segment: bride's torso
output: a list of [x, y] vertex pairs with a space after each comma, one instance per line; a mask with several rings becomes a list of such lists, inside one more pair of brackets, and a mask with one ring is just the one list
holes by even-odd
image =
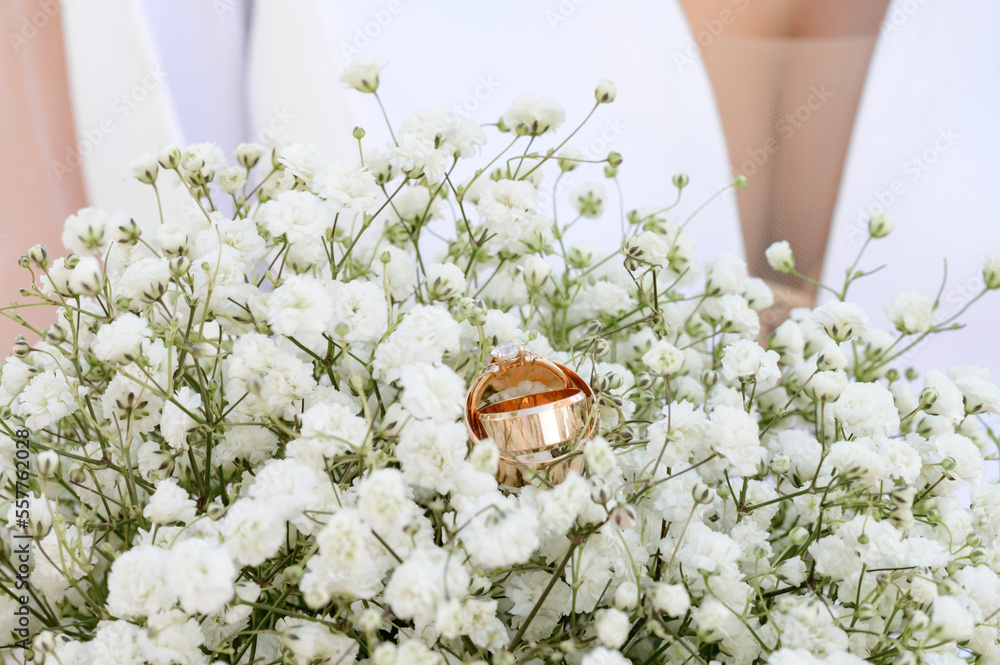
[[[402, 2], [317, 3], [258, 0], [254, 2], [245, 61], [255, 60], [256, 95], [246, 96], [247, 133], [253, 137], [273, 115], [275, 98], [285, 104], [287, 133], [353, 159], [335, 140], [362, 123], [372, 145], [389, 140], [374, 99], [341, 89], [331, 72], [367, 54], [380, 54], [388, 63], [380, 92], [395, 123], [411, 111], [438, 104], [485, 122], [494, 122], [518, 92], [532, 92], [556, 98], [568, 108], [563, 136], [590, 110], [594, 85], [604, 76], [616, 81], [620, 93], [614, 104], [604, 106], [573, 142], [598, 159], [613, 149], [626, 157], [620, 173], [627, 208], [664, 205], [674, 198], [670, 175], [683, 170], [692, 176], [678, 212], [684, 216], [728, 182], [743, 160], [731, 153], [733, 130], [725, 125], [727, 103], [713, 88], [713, 61], [727, 54], [726, 37], [693, 30], [677, 3], [509, 0], [485, 19], [480, 8], [458, 0], [439, 0], [432, 11]], [[800, 193], [799, 209], [833, 220], [823, 256], [823, 278], [838, 284], [866, 237], [867, 215], [881, 208], [898, 219], [897, 232], [870, 248], [862, 266], [891, 265], [849, 295], [878, 318], [881, 305], [897, 290], [917, 290], [933, 296], [940, 282], [940, 257], [948, 257], [951, 285], [942, 295], [942, 309], [949, 315], [958, 310], [976, 285], [983, 253], [1000, 246], [995, 224], [996, 210], [990, 193], [1000, 175], [995, 153], [1000, 145], [1000, 132], [992, 117], [1000, 102], [995, 66], [1000, 60], [1000, 45], [990, 35], [1000, 21], [1000, 5], [977, 0], [965, 18], [948, 5], [891, 0], [879, 37], [862, 35], [868, 45], [826, 43], [852, 62], [827, 69], [833, 75], [853, 77], [858, 112], [853, 122], [840, 121], [839, 137], [819, 137], [847, 152], [832, 156], [823, 149], [800, 151], [798, 155], [823, 171], [815, 194]], [[743, 254], [742, 202], [726, 194], [707, 206], [691, 226], [702, 261], [723, 252]], [[985, 307], [969, 315], [974, 331], [962, 331], [928, 347], [925, 355], [972, 362], [968, 350], [992, 354], [988, 363], [1000, 369], [1000, 353], [991, 350], [996, 326]], [[160, 47], [188, 49], [200, 67], [225, 43], [171, 41], [167, 35]], [[604, 223], [578, 224], [578, 238], [599, 245], [618, 221], [607, 215]], [[165, 84], [176, 95], [186, 94], [184, 77], [198, 74], [193, 64], [190, 71], [170, 73]], [[834, 106], [835, 93], [803, 124], [800, 139]], [[603, 180], [599, 167], [574, 180]], [[273, 45], [265, 58], [259, 54], [261, 34]], [[132, 142], [131, 155], [153, 147]], [[864, 51], [876, 43], [869, 67]], [[241, 20], [227, 13], [216, 20]], [[99, 205], [117, 206], [111, 196]], [[308, 22], [303, 7], [314, 8]], [[831, 58], [815, 57], [820, 66]]]

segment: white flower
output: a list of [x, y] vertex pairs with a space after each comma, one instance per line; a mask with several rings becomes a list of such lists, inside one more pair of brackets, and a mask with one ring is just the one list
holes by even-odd
[[148, 151], [131, 162], [129, 166], [129, 172], [131, 176], [146, 184], [152, 184], [156, 179], [158, 174], [159, 168], [157, 153], [153, 151]]
[[507, 127], [519, 134], [525, 134], [537, 136], [557, 127], [565, 121], [565, 110], [556, 100], [538, 95], [522, 94], [516, 97], [512, 105], [503, 113], [502, 120]]
[[466, 290], [466, 281], [463, 269], [452, 263], [433, 263], [426, 267], [424, 283], [430, 300], [447, 300], [464, 294]]
[[[330, 281], [325, 284], [332, 298], [332, 305], [329, 315], [327, 332], [349, 343], [370, 344], [380, 339], [386, 328], [387, 322], [387, 312], [384, 290], [374, 282], [350, 281], [351, 282]], [[343, 335], [343, 326], [347, 327], [347, 332]]]
[[327, 319], [334, 306], [333, 298], [320, 280], [310, 276], [292, 275], [283, 280], [281, 284], [267, 299], [267, 320], [274, 332], [290, 337], [300, 337], [306, 340], [317, 339], [328, 329]]
[[78, 405], [75, 398], [77, 391], [77, 382], [73, 379], [67, 379], [61, 372], [47, 371], [34, 376], [20, 395], [17, 414], [24, 419], [27, 427], [33, 430], [43, 429], [78, 410]]
[[749, 476], [756, 474], [758, 464], [762, 461], [757, 424], [754, 419], [741, 408], [729, 406], [719, 406], [712, 411], [709, 438], [712, 450], [726, 458], [735, 468], [740, 475]]
[[772, 244], [765, 250], [765, 257], [772, 269], [780, 273], [789, 273], [793, 271], [795, 267], [795, 259], [788, 241], [780, 241]]
[[469, 576], [462, 563], [443, 550], [435, 547], [417, 549], [393, 572], [384, 592], [385, 599], [395, 615], [401, 618], [414, 620], [419, 627], [433, 623], [436, 618], [439, 603], [443, 603], [448, 595], [460, 599], [464, 596], [470, 580]]
[[649, 597], [655, 609], [672, 617], [681, 617], [691, 608], [691, 602], [688, 592], [682, 584], [669, 584], [660, 582], [653, 584], [649, 592]]
[[925, 409], [927, 413], [946, 417], [954, 423], [958, 423], [965, 418], [965, 410], [963, 394], [945, 374], [937, 370], [929, 370], [924, 377], [924, 390], [922, 394], [932, 398], [929, 406]]
[[331, 204], [335, 212], [346, 209], [363, 212], [375, 204], [381, 193], [372, 174], [367, 170], [359, 166], [353, 166], [338, 162], [330, 162], [316, 175], [317, 193]]
[[379, 85], [379, 73], [385, 67], [378, 55], [369, 55], [356, 62], [351, 64], [342, 72], [340, 80], [361, 92], [368, 93], [374, 93]]
[[303, 191], [288, 191], [280, 193], [277, 198], [262, 204], [257, 215], [257, 221], [265, 227], [272, 236], [285, 236], [289, 242], [295, 243], [300, 242], [313, 243], [318, 242], [333, 225], [333, 215], [330, 207], [312, 193]]
[[833, 414], [841, 423], [847, 436], [890, 436], [899, 429], [900, 419], [891, 393], [885, 388], [877, 384], [869, 383], [851, 383], [843, 391], [833, 406]]
[[209, 181], [213, 179], [216, 172], [223, 170], [226, 166], [225, 154], [218, 145], [208, 142], [187, 145], [181, 153], [180, 170], [182, 175], [190, 181], [196, 176], [205, 181]]
[[613, 608], [599, 610], [595, 616], [595, 623], [599, 642], [603, 645], [610, 648], [619, 648], [625, 643], [631, 627], [631, 623], [628, 616], [623, 612]]
[[774, 305], [775, 299], [772, 290], [764, 280], [754, 277], [749, 277], [744, 280], [743, 296], [747, 301], [749, 306], [755, 311], [761, 311], [769, 308]]
[[677, 373], [684, 367], [685, 357], [681, 351], [664, 339], [659, 339], [642, 357], [642, 362], [652, 373], [665, 376]]
[[404, 526], [415, 517], [415, 506], [408, 496], [409, 492], [401, 472], [397, 469], [386, 468], [376, 470], [361, 481], [358, 491], [358, 508], [366, 520], [378, 529], [392, 529]]
[[463, 469], [463, 464], [467, 451], [467, 436], [464, 426], [458, 423], [436, 423], [432, 421], [412, 421], [404, 427], [400, 441], [396, 449], [396, 455], [402, 464], [404, 478], [412, 485], [433, 489], [440, 493], [445, 494], [456, 488], [458, 481], [456, 477]]
[[108, 590], [107, 609], [113, 616], [125, 619], [136, 617], [150, 617], [173, 606], [177, 599], [176, 593], [172, 590], [166, 568], [167, 551], [150, 545], [140, 545], [131, 548], [120, 555], [111, 566], [108, 576]]
[[706, 293], [713, 296], [729, 294], [741, 294], [743, 290], [743, 284], [747, 276], [746, 262], [732, 254], [722, 253], [713, 261], [707, 264], [705, 276], [706, 282]]
[[224, 548], [201, 538], [192, 538], [180, 542], [173, 546], [166, 561], [166, 568], [172, 588], [179, 598], [181, 606], [188, 614], [208, 614], [222, 609], [234, 594], [233, 582], [237, 574], [231, 558]]
[[724, 376], [729, 380], [746, 379], [755, 376], [760, 383], [776, 383], [781, 376], [777, 364], [779, 357], [775, 351], [766, 351], [753, 341], [747, 340], [741, 340], [729, 346], [724, 351], [722, 364]]
[[153, 334], [147, 322], [143, 319], [131, 313], [123, 313], [110, 323], [104, 325], [98, 330], [92, 350], [95, 356], [106, 362], [128, 364], [137, 359], [142, 353], [143, 344], [152, 338]]
[[933, 603], [931, 615], [931, 631], [937, 639], [944, 641], [960, 641], [971, 638], [975, 627], [975, 621], [968, 611], [958, 599], [953, 596], [939, 596]]
[[584, 456], [587, 468], [592, 473], [598, 476], [603, 476], [612, 472], [617, 467], [617, 463], [614, 453], [606, 439], [600, 435], [588, 440], [584, 448]]
[[907, 334], [924, 333], [931, 329], [935, 323], [933, 302], [926, 296], [917, 292], [901, 292], [894, 295], [889, 303], [885, 305], [885, 312], [889, 319], [900, 332]]
[[669, 245], [660, 235], [650, 231], [645, 231], [639, 235], [629, 239], [625, 251], [626, 255], [644, 263], [658, 267], [665, 267], [668, 262]]
[[[355, 414], [355, 410], [339, 403], [320, 402], [308, 408], [301, 416], [300, 438], [289, 444], [289, 453], [298, 458], [309, 458], [311, 453], [329, 459], [361, 446], [366, 438], [369, 428], [367, 422]], [[326, 465], [321, 463], [316, 465], [321, 469]]]
[[599, 103], [610, 103], [616, 98], [617, 92], [616, 84], [608, 79], [603, 79], [597, 86], [595, 90], [595, 97]]
[[864, 333], [870, 325], [869, 317], [854, 303], [832, 300], [813, 310], [813, 319], [820, 324], [831, 338], [838, 343], [849, 340]]
[[[157, 302], [168, 289], [171, 279], [169, 261], [155, 257], [146, 257], [129, 264], [121, 275], [113, 283], [113, 293], [143, 303]], [[133, 304], [132, 309], [137, 307]]]
[[67, 283], [69, 292], [75, 295], [82, 295], [97, 296], [102, 290], [106, 281], [105, 274], [97, 258], [88, 256], [80, 259], [77, 265], [70, 271]]
[[330, 627], [317, 622], [284, 617], [275, 623], [275, 629], [282, 634], [282, 642], [294, 656], [297, 665], [306, 665], [310, 663], [346, 663], [355, 662], [360, 646], [357, 642], [346, 635], [334, 632]]
[[418, 141], [434, 147], [442, 156], [453, 157], [470, 157], [476, 154], [478, 147], [486, 143], [486, 136], [479, 124], [470, 118], [456, 113], [446, 112], [439, 107], [431, 107], [405, 117], [400, 134], [400, 139], [408, 135], [415, 137]]
[[495, 494], [486, 494], [472, 499], [461, 498], [457, 504], [456, 521], [463, 526], [458, 534], [474, 563], [478, 566], [488, 568], [505, 568], [527, 562], [539, 544], [538, 533], [538, 516], [531, 507], [520, 506], [513, 497], [505, 497]]
[[188, 414], [197, 412], [202, 406], [202, 396], [187, 386], [183, 386], [174, 393], [173, 399], [165, 403], [162, 412], [160, 424], [160, 430], [166, 442], [175, 450], [184, 451], [188, 449], [187, 437], [188, 433], [197, 427], [197, 422]]
[[81, 256], [96, 254], [104, 255], [108, 248], [110, 227], [113, 223], [111, 216], [106, 212], [96, 208], [88, 207], [80, 210], [66, 219], [62, 235], [62, 241], [65, 247], [72, 252]]
[[461, 415], [465, 405], [466, 386], [465, 381], [446, 365], [435, 366], [421, 361], [403, 366], [400, 370], [399, 382], [403, 390], [400, 402], [415, 418], [432, 420], [436, 422], [446, 422], [453, 421]]
[[286, 530], [280, 516], [264, 502], [247, 499], [241, 499], [230, 505], [220, 524], [220, 531], [228, 552], [237, 564], [254, 566], [259, 565], [275, 554], [284, 543]]
[[231, 166], [217, 175], [217, 181], [221, 189], [228, 194], [234, 194], [242, 188], [247, 183], [247, 174], [245, 169], [239, 166]]
[[581, 665], [631, 665], [631, 661], [625, 658], [619, 651], [597, 646], [586, 653], [581, 661]]
[[461, 345], [461, 327], [452, 317], [448, 310], [438, 305], [416, 305], [409, 311], [387, 340], [379, 344], [375, 352], [373, 366], [375, 379], [391, 382], [399, 378], [399, 368], [415, 359], [430, 363], [440, 362], [446, 355], [457, 353]]
[[571, 204], [578, 214], [584, 217], [591, 218], [599, 217], [603, 212], [606, 199], [606, 195], [604, 187], [598, 183], [585, 183], [574, 191], [571, 197]]
[[187, 523], [194, 519], [196, 512], [196, 506], [195, 502], [184, 489], [180, 487], [175, 479], [169, 478], [160, 482], [143, 511], [143, 515], [155, 524], [168, 525], [177, 522]]
[[1000, 413], [1000, 388], [987, 377], [982, 377], [969, 374], [954, 377], [954, 385], [963, 393], [965, 411], [970, 414], [976, 414], [986, 412], [995, 414]]
[[326, 155], [317, 147], [300, 143], [292, 143], [279, 148], [277, 160], [284, 168], [280, 180], [281, 189], [292, 189], [299, 182], [303, 183], [312, 189], [316, 175], [328, 162]]

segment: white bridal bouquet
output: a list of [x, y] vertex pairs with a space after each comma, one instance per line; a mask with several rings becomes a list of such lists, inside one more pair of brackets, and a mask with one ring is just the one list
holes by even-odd
[[[232, 165], [214, 144], [166, 147], [135, 162], [133, 174], [157, 199], [165, 186], [189, 192], [190, 210], [161, 207], [159, 219], [136, 219], [85, 208], [65, 221], [63, 258], [35, 245], [20, 262], [32, 275], [25, 302], [3, 311], [20, 322], [19, 308], [44, 304], [58, 309], [57, 323], [18, 339], [0, 374], [1, 653], [8, 658], [63, 665], [258, 663], [409, 665], [837, 664], [1000, 664], [1000, 484], [987, 478], [987, 461], [997, 461], [997, 439], [980, 414], [1000, 412], [1000, 391], [984, 368], [964, 366], [919, 375], [895, 362], [912, 346], [954, 324], [934, 319], [938, 303], [922, 293], [900, 293], [885, 307], [895, 331], [876, 330], [848, 293], [865, 271], [854, 266], [826, 305], [795, 311], [762, 342], [758, 312], [773, 305], [771, 290], [736, 257], [723, 255], [700, 269], [678, 208], [688, 178], [677, 174], [662, 209], [606, 211], [605, 185], [577, 179], [588, 171], [616, 186], [620, 154], [591, 157], [549, 137], [566, 118], [558, 102], [522, 94], [495, 124], [485, 126], [435, 108], [405, 117], [385, 151], [370, 146], [356, 129], [358, 153], [333, 160], [307, 144], [240, 145]], [[466, 391], [490, 360], [490, 348], [508, 341], [583, 378], [597, 431], [569, 454], [573, 468], [557, 477], [544, 463], [527, 468], [519, 488], [496, 482], [503, 447], [485, 436], [470, 446]], [[345, 82], [377, 98], [381, 63], [368, 57], [344, 73]], [[570, 242], [577, 220], [604, 216], [609, 233], [603, 249]], [[797, 274], [787, 242], [767, 250], [775, 271]], [[989, 255], [984, 266], [985, 291], [1000, 289], [1000, 254]], [[615, 98], [615, 86], [599, 83], [592, 115]], [[869, 241], [889, 235], [893, 220], [875, 216]], [[488, 153], [487, 133], [501, 144]]]

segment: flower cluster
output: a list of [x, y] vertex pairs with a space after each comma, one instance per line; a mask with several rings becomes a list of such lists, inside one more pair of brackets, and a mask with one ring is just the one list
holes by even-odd
[[[48, 304], [58, 320], [19, 339], [0, 372], [1, 634], [16, 645], [14, 534], [32, 539], [30, 646], [37, 660], [57, 664], [366, 663], [374, 665], [713, 663], [1000, 663], [1000, 485], [986, 477], [986, 460], [996, 460], [997, 437], [981, 416], [1000, 412], [1000, 391], [987, 370], [966, 365], [922, 374], [898, 364], [912, 345], [952, 327], [926, 295], [901, 292], [885, 308], [896, 331], [878, 330], [847, 295], [860, 270], [816, 310], [797, 309], [774, 331], [762, 330], [757, 313], [775, 304], [771, 291], [738, 257], [720, 255], [700, 269], [679, 208], [688, 176], [676, 175], [673, 206], [621, 213], [622, 234], [603, 249], [571, 243], [573, 226], [616, 215], [601, 183], [574, 181], [587, 168], [613, 181], [623, 158], [586, 159], [565, 142], [537, 149], [567, 118], [554, 100], [525, 94], [491, 127], [505, 146], [474, 167], [487, 135], [478, 124], [435, 108], [407, 116], [384, 151], [368, 146], [359, 128], [357, 160], [296, 143], [239, 146], [232, 164], [214, 144], [168, 147], [138, 160], [132, 174], [158, 197], [161, 187], [179, 187], [192, 197], [190, 210], [162, 210], [160, 219], [135, 219], [88, 208], [67, 219], [63, 240], [71, 255], [55, 259], [37, 245], [21, 261], [32, 277], [29, 302], [2, 310], [17, 321], [21, 305]], [[496, 343], [507, 339], [573, 369], [591, 384], [600, 410], [600, 432], [583, 447], [584, 468], [556, 484], [541, 470], [521, 489], [496, 484], [498, 449], [488, 438], [471, 449], [461, 417], [467, 389]], [[36, 452], [26, 514], [13, 501], [18, 477], [13, 436], [27, 426]], [[367, 57], [345, 73], [344, 82], [377, 95], [382, 62]], [[767, 251], [775, 270], [796, 273], [787, 242]], [[1000, 255], [990, 255], [984, 268], [985, 292], [1000, 287]], [[869, 228], [872, 240], [889, 235], [893, 221], [880, 215]], [[594, 107], [614, 101], [615, 86], [603, 80]]]

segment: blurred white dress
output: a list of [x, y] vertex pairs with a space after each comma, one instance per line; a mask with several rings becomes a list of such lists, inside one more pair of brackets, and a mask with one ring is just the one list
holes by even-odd
[[[692, 177], [679, 212], [684, 216], [725, 185], [747, 157], [729, 155], [713, 92], [699, 49], [706, 35], [693, 33], [677, 3], [634, 0], [607, 2], [512, 0], [497, 6], [445, 0], [413, 6], [404, 0], [326, 3], [315, 0], [173, 0], [94, 0], [66, 5], [64, 22], [79, 135], [108, 115], [114, 99], [132, 89], [158, 67], [167, 74], [84, 162], [93, 204], [138, 215], [156, 214], [147, 190], [119, 177], [134, 156], [168, 142], [215, 140], [227, 149], [270, 128], [324, 148], [331, 156], [354, 160], [350, 129], [363, 125], [373, 146], [389, 139], [374, 98], [343, 88], [338, 73], [348, 62], [373, 53], [388, 61], [379, 91], [394, 123], [412, 111], [437, 105], [469, 115], [483, 123], [495, 121], [518, 93], [529, 92], [555, 97], [567, 107], [567, 121], [556, 138], [570, 132], [592, 107], [594, 85], [605, 76], [618, 84], [618, 100], [602, 108], [572, 143], [598, 160], [614, 149], [626, 158], [620, 175], [627, 208], [669, 205], [675, 195], [669, 177], [682, 170]], [[919, 291], [933, 297], [941, 284], [942, 258], [948, 261], [948, 285], [941, 297], [943, 319], [957, 312], [981, 287], [982, 255], [1000, 248], [998, 206], [993, 191], [1000, 179], [1000, 124], [994, 119], [1000, 104], [1000, 2], [976, 0], [961, 4], [891, 0], [869, 65], [834, 205], [823, 265], [824, 282], [839, 285], [866, 237], [870, 212], [885, 211], [898, 221], [894, 235], [869, 247], [860, 267], [889, 267], [855, 285], [849, 296], [889, 330], [881, 307], [896, 291]], [[917, 366], [983, 363], [1000, 376], [996, 299], [988, 296], [962, 318], [970, 328], [941, 335], [915, 350], [906, 361]], [[709, 204], [690, 227], [701, 261], [725, 252], [743, 254], [743, 244], [736, 199], [730, 192]], [[606, 245], [608, 225], [580, 222], [577, 239]], [[573, 182], [602, 178], [595, 168]], [[615, 214], [603, 221], [617, 231]]]

